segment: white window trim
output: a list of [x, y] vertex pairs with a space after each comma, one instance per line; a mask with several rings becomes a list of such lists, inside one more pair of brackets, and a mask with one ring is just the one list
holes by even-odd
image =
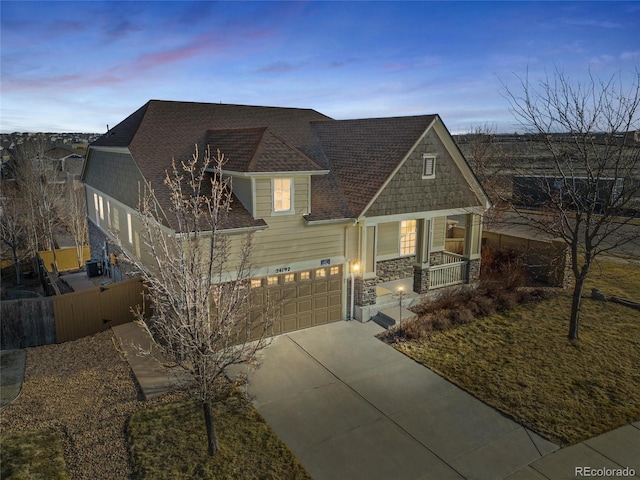
[[[431, 179], [435, 178], [437, 156], [434, 154], [422, 154], [422, 179]], [[432, 162], [431, 174], [425, 174], [426, 167], [428, 160]]]
[[[404, 220], [400, 222], [399, 248], [399, 252], [401, 257], [411, 256], [416, 254], [417, 244], [417, 221], [413, 219], [407, 219], [409, 220]], [[407, 236], [413, 234], [413, 251], [408, 253], [403, 253], [402, 249], [403, 247], [402, 242], [403, 236]], [[405, 234], [402, 233], [402, 224], [405, 222], [409, 222], [414, 220], [415, 224], [415, 228], [413, 232], [409, 232]]]
[[[272, 213], [276, 215], [285, 215], [294, 213], [294, 182], [293, 178], [289, 177], [282, 177], [278, 178], [271, 178], [271, 189], [272, 209]], [[287, 210], [276, 210], [276, 199], [275, 180], [288, 180], [290, 183], [290, 208]]]

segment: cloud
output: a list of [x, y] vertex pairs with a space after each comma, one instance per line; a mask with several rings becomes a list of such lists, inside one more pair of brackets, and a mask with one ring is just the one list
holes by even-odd
[[277, 73], [275, 74], [283, 73], [287, 73], [291, 72], [296, 71], [304, 67], [307, 63], [303, 63], [293, 64], [288, 62], [282, 61], [277, 61], [270, 64], [264, 66], [260, 68], [255, 72], [260, 73]]

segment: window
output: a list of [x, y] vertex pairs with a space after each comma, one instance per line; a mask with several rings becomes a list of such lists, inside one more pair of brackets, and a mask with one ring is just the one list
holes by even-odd
[[103, 220], [104, 220], [104, 214], [103, 201], [103, 197], [101, 196], [99, 196], [99, 211], [100, 219]]
[[93, 195], [94, 199], [95, 215], [96, 221], [98, 221], [99, 217], [99, 209], [98, 196], [95, 192]]
[[284, 283], [290, 283], [295, 281], [295, 274], [291, 273], [284, 275]]
[[407, 220], [401, 222], [400, 241], [400, 253], [403, 255], [408, 255], [415, 254], [416, 244], [416, 220]]
[[260, 279], [251, 279], [251, 288], [257, 288], [261, 287], [262, 283], [262, 280]]
[[111, 210], [110, 203], [111, 202], [107, 201], [107, 217], [109, 228], [113, 227], [112, 226], [111, 217]]
[[435, 178], [435, 170], [436, 156], [434, 155], [423, 154], [423, 169], [422, 178]]
[[317, 269], [315, 272], [315, 277], [318, 278], [322, 278], [326, 277], [326, 269], [322, 268], [321, 269]]
[[273, 212], [287, 212], [292, 210], [292, 179], [273, 179]]
[[119, 231], [120, 228], [119, 223], [119, 213], [118, 208], [114, 206], [113, 215], [113, 227], [115, 231]]
[[330, 275], [335, 275], [339, 274], [339, 268], [338, 266], [334, 266], [330, 268]]
[[271, 276], [267, 277], [267, 285], [270, 286], [277, 285], [278, 283], [278, 277], [276, 276]]
[[130, 213], [127, 213], [127, 220], [128, 236], [128, 240], [130, 244], [133, 244], [133, 239], [132, 222], [132, 218]]
[[308, 271], [303, 271], [305, 272], [300, 272], [300, 280], [309, 280], [310, 278], [310, 272]]

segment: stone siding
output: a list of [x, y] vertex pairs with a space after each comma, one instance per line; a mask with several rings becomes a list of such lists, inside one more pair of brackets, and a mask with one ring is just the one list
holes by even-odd
[[355, 278], [355, 297], [354, 301], [356, 305], [373, 305], [376, 303], [377, 297], [376, 287], [377, 283], [377, 278], [365, 279], [359, 278]]
[[404, 257], [390, 260], [378, 261], [376, 265], [376, 273], [380, 282], [384, 282], [396, 280], [404, 278], [411, 277], [413, 273], [413, 265], [416, 261], [415, 256]]
[[423, 268], [418, 266], [414, 266], [413, 279], [413, 291], [420, 294], [428, 293], [429, 287], [430, 273], [429, 268]]

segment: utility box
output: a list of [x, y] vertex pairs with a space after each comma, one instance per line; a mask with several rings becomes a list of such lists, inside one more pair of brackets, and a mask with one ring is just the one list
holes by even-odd
[[100, 276], [103, 274], [102, 260], [88, 260], [85, 264], [87, 276], [89, 278]]

